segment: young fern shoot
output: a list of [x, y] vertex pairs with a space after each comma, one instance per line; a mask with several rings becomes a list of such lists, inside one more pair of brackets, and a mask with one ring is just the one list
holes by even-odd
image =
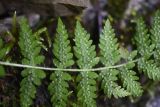
[[[78, 59], [77, 62], [78, 67], [81, 69], [89, 69], [96, 65], [99, 61], [99, 59], [100, 58], [96, 57], [95, 47], [96, 46], [92, 45], [92, 40], [90, 40], [90, 36], [82, 27], [80, 23], [80, 22], [77, 21], [75, 32], [75, 40], [74, 38], [75, 44], [74, 49], [76, 58]], [[81, 107], [96, 107], [96, 103], [95, 98], [97, 97], [96, 92], [97, 88], [96, 87], [96, 80], [94, 80], [98, 77], [97, 73], [89, 71], [83, 71], [85, 72], [80, 72], [80, 73], [77, 78], [78, 86], [77, 85], [78, 91], [77, 95], [78, 101], [78, 105]]]
[[[20, 33], [19, 42], [18, 42], [20, 47], [23, 58], [22, 60], [22, 64], [31, 65], [35, 66], [41, 64], [43, 62], [44, 58], [44, 56], [40, 55], [41, 47], [39, 43], [40, 43], [39, 39], [36, 39], [36, 36], [33, 35], [31, 28], [30, 29], [28, 22], [27, 24], [27, 19], [23, 18], [20, 21]], [[41, 84], [41, 80], [46, 76], [44, 71], [36, 69], [33, 69], [27, 68], [23, 70], [21, 74], [23, 78], [20, 84], [21, 88], [20, 89], [20, 103], [21, 107], [30, 107], [32, 104], [35, 97], [37, 86], [39, 86]]]
[[[63, 23], [62, 23], [61, 19], [58, 19], [58, 24], [57, 31], [53, 45], [53, 53], [55, 57], [53, 60], [54, 65], [58, 68], [66, 68], [71, 66], [75, 63], [74, 62], [72, 58], [73, 58], [73, 54], [71, 52], [70, 41], [68, 39], [68, 34]], [[50, 79], [52, 81], [49, 85], [48, 89], [51, 95], [51, 101], [54, 107], [65, 107], [67, 106], [68, 96], [70, 93], [68, 89], [69, 88], [69, 84], [67, 82], [72, 79], [71, 75], [69, 73], [62, 71], [55, 71], [55, 72], [51, 74]]]
[[[115, 39], [115, 34], [113, 29], [112, 28], [109, 20], [107, 20], [105, 24], [103, 31], [102, 29], [102, 34], [100, 36], [100, 41], [99, 48], [100, 46], [100, 51], [101, 57], [100, 55], [100, 60], [104, 66], [112, 66], [116, 64], [116, 63], [120, 61], [120, 54], [118, 50], [118, 45], [116, 37]], [[100, 72], [99, 78], [102, 83], [101, 84], [101, 88], [103, 89], [105, 94], [110, 98], [112, 97], [112, 95], [116, 98], [120, 97], [124, 97], [130, 95], [130, 93], [125, 90], [115, 82], [118, 80], [117, 76], [119, 72], [119, 70], [117, 69], [107, 69]]]

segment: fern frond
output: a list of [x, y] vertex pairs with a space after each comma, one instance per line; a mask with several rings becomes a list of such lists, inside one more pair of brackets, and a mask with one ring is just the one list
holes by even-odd
[[[108, 19], [105, 24], [104, 28], [101, 35], [100, 36], [100, 45], [99, 43], [101, 57], [101, 61], [104, 66], [112, 66], [116, 64], [120, 59], [120, 54], [118, 50], [118, 45], [116, 37], [115, 39], [115, 34], [113, 29], [112, 28], [110, 23]], [[100, 76], [101, 77], [99, 77], [102, 82], [101, 86], [104, 91], [105, 95], [106, 93], [109, 98], [112, 96], [112, 95], [117, 98], [118, 97], [124, 97], [128, 95], [129, 95], [129, 93], [116, 83], [117, 78], [116, 76], [118, 75], [119, 71], [115, 69], [107, 69], [109, 70], [105, 70], [101, 71]]]
[[[131, 69], [135, 66], [135, 63], [130, 63], [125, 66], [121, 68], [120, 69], [121, 73], [120, 71], [120, 77], [123, 83], [123, 88], [124, 86], [127, 90], [127, 91], [131, 93], [131, 95], [137, 97], [137, 96], [141, 96], [143, 91], [142, 89], [142, 85], [141, 87], [140, 82], [138, 82], [139, 78], [140, 77], [136, 76], [136, 72]], [[137, 55], [137, 51], [134, 51], [130, 53], [128, 51], [124, 51], [126, 55], [125, 58], [126, 56], [126, 61], [133, 61], [134, 57]]]
[[[37, 39], [36, 38], [33, 34], [26, 19], [24, 18], [23, 17], [20, 21], [20, 32], [19, 43], [18, 41], [21, 51], [21, 52], [23, 56], [22, 62], [23, 64], [32, 65], [37, 65], [42, 63], [44, 59], [44, 56], [40, 55], [40, 52], [41, 48], [39, 44], [39, 40]], [[28, 69], [24, 69], [21, 74], [24, 78], [22, 80], [20, 86], [21, 86], [20, 91], [20, 102], [22, 107], [27, 107], [31, 106], [31, 105], [33, 101], [32, 101], [35, 97], [36, 91], [36, 87], [40, 85], [41, 83], [41, 79], [45, 78], [45, 76], [46, 76], [44, 71], [35, 69], [31, 69], [27, 68]]]
[[[136, 34], [135, 38], [137, 47], [139, 52], [142, 57], [138, 62], [138, 67], [151, 79], [156, 80], [160, 80], [160, 68], [158, 67], [157, 67], [156, 63], [152, 60], [149, 59], [153, 53], [154, 46], [155, 47], [157, 47], [157, 42], [160, 42], [156, 40], [155, 40], [153, 44], [151, 44], [151, 40], [149, 34], [147, 33], [147, 29], [145, 24], [142, 18], [138, 18], [140, 19], [136, 19], [136, 23], [137, 25], [136, 30]], [[156, 30], [152, 30], [152, 34], [154, 33], [156, 34]], [[153, 27], [153, 29], [157, 29], [155, 28]], [[154, 36], [159, 36], [157, 35]]]
[[[92, 45], [92, 40], [90, 40], [90, 36], [82, 27], [80, 23], [80, 22], [77, 21], [75, 33], [75, 40], [74, 38], [75, 44], [76, 46], [74, 47], [75, 55], [78, 60], [77, 61], [77, 65], [78, 65], [80, 69], [91, 68], [96, 65], [99, 61], [99, 59], [100, 58], [96, 57], [95, 47], [96, 46]], [[78, 95], [77, 93], [78, 100], [78, 104], [84, 107], [95, 107], [96, 105], [95, 98], [97, 97], [96, 94], [96, 80], [95, 80], [98, 76], [95, 72], [87, 71], [86, 72], [82, 72], [78, 75], [77, 79], [78, 85]]]
[[[61, 19], [58, 20], [58, 24], [57, 31], [55, 38], [55, 40], [53, 44], [53, 53], [55, 57], [53, 60], [53, 62], [57, 68], [66, 68], [71, 66], [75, 63], [74, 62], [72, 58], [73, 58], [73, 54], [71, 52], [70, 41], [68, 39], [68, 35], [64, 25], [61, 20]], [[67, 98], [70, 92], [68, 90], [69, 84], [66, 82], [68, 81], [72, 79], [72, 78], [69, 73], [61, 71], [55, 71], [55, 72], [51, 74], [50, 78], [52, 81], [49, 85], [48, 89], [49, 89], [51, 96], [51, 101], [55, 107], [66, 107], [68, 99]]]
[[151, 34], [152, 44], [156, 45], [155, 46], [154, 54], [154, 58], [155, 58], [157, 63], [159, 63], [160, 59], [159, 55], [160, 57], [160, 10], [156, 11], [156, 12], [153, 17], [153, 21], [152, 25]]
[[151, 44], [150, 35], [149, 36], [148, 31], [145, 24], [144, 20], [143, 20], [141, 16], [140, 18], [138, 18], [135, 20], [136, 24], [136, 30], [135, 39], [137, 47], [137, 49], [141, 56], [142, 56], [148, 59], [152, 54], [154, 47], [155, 46]]
[[100, 44], [99, 44], [101, 56], [103, 57], [101, 57], [101, 61], [104, 65], [108, 66], [111, 66], [118, 62], [120, 59], [120, 55], [118, 49], [117, 37], [116, 39], [115, 36], [114, 30], [113, 30], [109, 20], [107, 20], [105, 24], [104, 28], [101, 35], [100, 36]]

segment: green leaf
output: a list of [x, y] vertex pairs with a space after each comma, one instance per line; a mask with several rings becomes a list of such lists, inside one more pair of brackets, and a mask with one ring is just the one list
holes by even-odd
[[[58, 19], [58, 26], [56, 31], [57, 31], [54, 41], [53, 46], [53, 51], [54, 57], [53, 61], [54, 65], [58, 68], [66, 68], [71, 66], [75, 63], [74, 62], [72, 58], [73, 58], [73, 54], [71, 52], [70, 41], [68, 39], [68, 34], [62, 21], [60, 20], [62, 19]], [[55, 72], [51, 74], [50, 79], [53, 81], [49, 84], [48, 89], [52, 97], [51, 101], [53, 105], [53, 106], [58, 107], [66, 107], [69, 93], [68, 87], [69, 87], [68, 81], [72, 79], [72, 78], [69, 73], [61, 71], [55, 71]]]
[[148, 59], [152, 54], [154, 47], [155, 46], [151, 44], [150, 35], [148, 33], [148, 29], [147, 29], [145, 24], [142, 18], [142, 17], [136, 19], [136, 26], [137, 24], [136, 29], [135, 39], [138, 51], [140, 54], [142, 56]]
[[154, 55], [154, 57], [159, 66], [160, 56], [159, 58], [160, 54], [160, 35], [159, 37], [160, 33], [159, 31], [160, 27], [160, 10], [158, 10], [158, 12], [157, 10], [153, 16], [153, 21], [151, 30], [151, 34], [152, 44], [156, 45], [155, 46]]
[[[96, 46], [92, 45], [92, 40], [90, 40], [90, 35], [82, 27], [80, 23], [80, 22], [77, 21], [75, 33], [75, 40], [74, 38], [75, 44], [74, 49], [75, 55], [77, 59], [77, 64], [79, 68], [84, 69], [89, 69], [96, 65], [99, 61], [99, 59], [100, 58], [96, 57], [95, 47]], [[89, 71], [84, 71], [86, 72], [81, 72], [78, 76], [76, 80], [77, 80], [78, 84], [78, 89], [77, 87], [78, 92], [77, 96], [78, 100], [77, 104], [80, 104], [80, 106], [87, 107], [95, 107], [96, 105], [96, 103], [95, 98], [97, 97], [96, 92], [96, 83], [95, 79], [98, 77], [96, 73]]]
[[88, 74], [89, 78], [94, 79], [98, 78], [98, 74], [94, 72], [88, 72]]
[[63, 79], [68, 81], [72, 79], [71, 75], [70, 75], [67, 73], [63, 73], [62, 75]]
[[34, 57], [35, 64], [37, 64], [37, 65], [42, 63], [44, 61], [45, 57], [41, 55], [37, 56]]
[[[136, 34], [135, 38], [137, 47], [139, 52], [142, 57], [138, 62], [138, 66], [140, 70], [141, 70], [151, 79], [156, 80], [160, 80], [160, 75], [159, 77], [160, 70], [159, 66], [156, 65], [159, 65], [159, 60], [158, 62], [159, 58], [158, 60], [159, 54], [158, 55], [160, 48], [158, 48], [159, 46], [159, 29], [160, 25], [159, 27], [160, 20], [159, 22], [160, 15], [159, 17], [160, 13], [158, 10], [155, 14], [153, 21], [152, 29], [151, 30], [151, 38], [150, 36], [150, 35], [149, 35], [143, 20], [142, 18], [137, 19], [136, 22], [137, 25], [136, 30]], [[152, 55], [153, 53], [154, 55], [155, 61], [151, 60], [150, 58]], [[151, 39], [152, 37], [152, 42], [151, 44]], [[155, 47], [155, 51], [153, 50]]]
[[38, 78], [42, 79], [46, 77], [46, 75], [44, 71], [40, 70], [36, 70], [35, 73]]
[[[105, 66], [112, 66], [116, 64], [120, 60], [120, 56], [125, 56], [119, 53], [123, 51], [119, 51], [118, 49], [118, 45], [116, 37], [115, 39], [115, 34], [113, 29], [112, 28], [109, 20], [108, 19], [105, 23], [104, 29], [103, 29], [101, 34], [100, 37], [100, 45], [99, 43], [100, 51], [100, 55], [101, 63]], [[110, 98], [113, 96], [116, 98], [119, 97], [124, 97], [129, 95], [131, 94], [119, 86], [118, 85], [116, 82], [118, 78], [117, 77], [119, 71], [115, 69], [108, 69], [100, 72], [99, 79], [101, 82], [101, 87], [106, 95]]]
[[[26, 19], [24, 18], [23, 17], [20, 21], [20, 35], [18, 44], [19, 44], [21, 51], [21, 52], [23, 56], [22, 63], [25, 64], [34, 66], [42, 63], [44, 59], [44, 58], [45, 57], [40, 55], [41, 46], [39, 44], [40, 41], [33, 35], [31, 28], [30, 28], [28, 23]], [[20, 105], [23, 107], [30, 107], [32, 105], [33, 101], [32, 101], [35, 97], [37, 85], [38, 87], [41, 83], [41, 79], [45, 78], [45, 74], [44, 71], [35, 69], [31, 69], [27, 68], [28, 69], [24, 69], [21, 74], [24, 78], [22, 80], [20, 86], [21, 86], [20, 91]]]
[[118, 62], [120, 59], [120, 54], [118, 50], [117, 38], [115, 38], [115, 34], [113, 29], [112, 28], [109, 20], [108, 19], [105, 23], [104, 30], [103, 28], [102, 32], [100, 36], [100, 44], [99, 44], [101, 56], [103, 57], [101, 57], [101, 61], [104, 65], [108, 66], [111, 66]]

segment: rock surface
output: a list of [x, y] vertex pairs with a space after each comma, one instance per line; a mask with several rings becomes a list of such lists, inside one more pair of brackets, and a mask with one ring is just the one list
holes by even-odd
[[[6, 7], [3, 9], [9, 12], [17, 11], [17, 13], [31, 13], [35, 12], [45, 16], [49, 15], [56, 16], [65, 16], [75, 14], [77, 14], [79, 10], [80, 13], [84, 7], [85, 8], [88, 7], [90, 3], [89, 0], [1, 0], [0, 3], [0, 8], [2, 7]], [[0, 10], [0, 14], [2, 13]]]

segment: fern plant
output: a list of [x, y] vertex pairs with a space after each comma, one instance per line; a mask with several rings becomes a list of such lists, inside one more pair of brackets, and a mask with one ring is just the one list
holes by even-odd
[[[41, 47], [41, 43], [39, 39], [37, 39], [37, 37], [33, 35], [32, 31], [28, 24], [26, 19], [24, 18], [23, 17], [20, 21], [20, 33], [19, 42], [18, 42], [20, 47], [23, 58], [22, 60], [22, 64], [31, 65], [36, 66], [34, 65], [38, 65], [42, 63], [44, 59], [44, 56], [42, 55], [40, 55]], [[20, 101], [21, 107], [27, 107], [31, 106], [35, 97], [37, 86], [39, 86], [41, 84], [41, 80], [46, 76], [44, 71], [36, 69], [33, 69], [27, 68], [23, 70], [21, 74], [23, 78], [20, 84], [21, 88], [20, 89]]]
[[[75, 40], [74, 38], [75, 44], [74, 48], [76, 59], [77, 57], [77, 64], [80, 69], [90, 69], [96, 65], [99, 61], [99, 59], [100, 58], [96, 57], [95, 47], [96, 46], [92, 45], [92, 40], [90, 40], [90, 35], [82, 28], [81, 24], [77, 21], [75, 33]], [[96, 105], [96, 103], [95, 98], [97, 97], [96, 92], [97, 89], [96, 84], [96, 80], [94, 80], [98, 77], [97, 73], [89, 71], [83, 71], [85, 72], [80, 72], [79, 76], [78, 74], [76, 81], [77, 79], [78, 84], [77, 88], [78, 92], [77, 91], [78, 104], [79, 106], [88, 107], [95, 107]]]
[[[73, 54], [71, 52], [70, 41], [68, 39], [68, 35], [64, 25], [61, 20], [62, 19], [58, 19], [58, 23], [57, 32], [53, 45], [53, 53], [55, 57], [53, 60], [53, 62], [57, 68], [66, 68], [71, 66], [75, 63], [74, 62], [72, 58], [73, 58]], [[67, 106], [68, 96], [71, 93], [68, 90], [69, 85], [68, 82], [68, 81], [72, 79], [71, 75], [69, 73], [61, 71], [55, 71], [55, 72], [51, 74], [50, 78], [52, 82], [50, 83], [48, 88], [51, 95], [51, 101], [54, 107], [65, 107]]]
[[[143, 91], [137, 72], [135, 71], [137, 66], [139, 71], [143, 71], [149, 78], [156, 81], [160, 80], [160, 62], [159, 64], [160, 42], [159, 32], [160, 24], [160, 11], [157, 11], [154, 16], [151, 30], [148, 30], [142, 18], [136, 18], [136, 33], [134, 38], [137, 48], [131, 52], [119, 46], [118, 42], [113, 29], [109, 20], [107, 20], [100, 36], [100, 41], [99, 45], [100, 53], [98, 57], [96, 54], [95, 47], [93, 44], [89, 34], [87, 32], [82, 26], [79, 21], [77, 21], [75, 31], [75, 37], [74, 39], [75, 45], [72, 53], [72, 48], [69, 40], [69, 36], [65, 27], [61, 19], [58, 19], [58, 24], [55, 37], [53, 43], [53, 63], [56, 68], [36, 67], [43, 63], [44, 56], [40, 54], [41, 49], [45, 47], [40, 40], [39, 34], [45, 30], [45, 28], [35, 33], [33, 33], [27, 22], [25, 18], [20, 19], [20, 29], [19, 46], [21, 50], [22, 56], [22, 63], [23, 65], [13, 64], [13, 66], [26, 67], [21, 73], [23, 78], [20, 84], [20, 103], [21, 107], [30, 107], [35, 99], [37, 87], [41, 84], [41, 80], [47, 76], [43, 70], [52, 70], [50, 77], [50, 81], [48, 88], [51, 98], [51, 102], [53, 107], [59, 107], [74, 106], [74, 104], [70, 104], [71, 102], [69, 96], [75, 93], [78, 95], [72, 95], [77, 97], [75, 106], [82, 107], [96, 107], [97, 91], [102, 90], [106, 96], [106, 97], [110, 98], [114, 97], [116, 98], [129, 96], [138, 97], [142, 95]], [[6, 54], [7, 49], [0, 38], [0, 59], [2, 60]], [[70, 83], [75, 81], [72, 81], [76, 76], [76, 84], [75, 89], [71, 90]], [[69, 71], [77, 72], [73, 77]], [[99, 90], [97, 83], [98, 79], [101, 86]], [[77, 66], [79, 69], [73, 69], [71, 65]], [[97, 65], [98, 66], [102, 65], [104, 67], [97, 68], [93, 68]], [[11, 63], [2, 63], [0, 60], [0, 64], [9, 65]], [[4, 70], [0, 65], [0, 73]], [[71, 91], [76, 90], [76, 93]], [[72, 60], [76, 58], [76, 61]]]

